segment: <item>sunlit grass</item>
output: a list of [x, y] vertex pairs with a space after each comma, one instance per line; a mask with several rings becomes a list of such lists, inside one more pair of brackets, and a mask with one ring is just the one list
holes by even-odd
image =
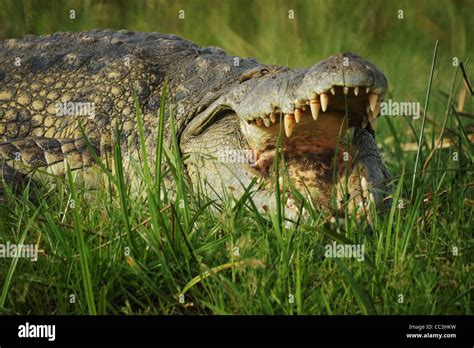
[[[427, 92], [431, 94], [425, 131], [420, 132], [421, 122], [405, 118], [381, 118], [376, 139], [394, 179], [393, 205], [385, 214], [375, 213], [372, 226], [349, 216], [344, 225], [335, 225], [307, 204], [308, 216], [295, 224], [285, 224], [283, 200], [276, 201], [277, 213], [268, 217], [257, 210], [251, 198], [256, 187], [251, 185], [239, 200], [226, 195], [219, 202], [208, 198], [185, 180], [184, 168], [176, 139], [169, 145], [164, 139], [165, 108], [161, 108], [156, 155], [147, 153], [140, 110], [136, 114], [141, 157], [156, 159], [132, 164], [144, 192], [134, 193], [124, 172], [124, 155], [118, 145], [114, 149], [114, 168], [101, 162], [100, 171], [105, 179], [100, 190], [89, 190], [74, 182], [74, 174], [57, 185], [26, 190], [22, 196], [7, 195], [8, 203], [2, 210], [0, 242], [39, 243], [45, 254], [36, 262], [23, 259], [0, 259], [0, 312], [28, 314], [198, 314], [205, 313], [228, 314], [459, 314], [472, 314], [473, 197], [472, 148], [469, 144], [467, 123], [454, 110], [463, 80], [451, 60], [454, 55], [463, 59], [471, 53], [466, 29], [473, 19], [462, 15], [467, 2], [434, 6], [428, 1], [414, 8], [409, 2], [361, 4], [327, 2], [249, 2], [244, 12], [241, 2], [229, 1], [222, 5], [216, 2], [205, 11], [200, 11], [201, 2], [150, 2], [122, 3], [122, 20], [117, 12], [120, 6], [111, 2], [22, 2], [0, 1], [10, 19], [1, 16], [3, 37], [98, 27], [126, 27], [138, 30], [154, 30], [179, 34], [198, 43], [222, 46], [233, 54], [254, 56], [266, 63], [300, 66], [309, 65], [337, 51], [346, 50], [356, 51], [381, 67], [390, 80], [389, 99], [423, 101]], [[333, 242], [365, 245], [365, 260], [324, 258], [324, 246]], [[411, 187], [417, 152], [402, 151], [402, 144], [417, 143], [421, 133], [422, 145], [415, 191]], [[426, 90], [435, 39], [441, 40], [432, 89]], [[454, 146], [435, 151], [432, 146], [443, 130], [443, 138], [452, 138]], [[165, 189], [165, 177], [172, 177], [177, 192], [168, 195]], [[174, 20], [180, 8], [186, 9], [186, 21]], [[77, 8], [77, 21], [71, 21], [67, 16], [70, 8]], [[404, 22], [394, 18], [398, 8], [405, 8]], [[297, 21], [288, 21], [288, 10], [295, 8]], [[466, 101], [465, 109], [472, 112], [472, 98]], [[362, 19], [349, 22], [347, 15]], [[277, 172], [284, 163], [277, 162]]]
[[[41, 234], [41, 248], [47, 251], [36, 263], [21, 259], [1, 260], [3, 276], [2, 311], [6, 313], [142, 313], [146, 314], [209, 313], [287, 314], [410, 313], [471, 313], [469, 290], [472, 278], [470, 270], [472, 209], [464, 204], [472, 179], [470, 162], [452, 166], [448, 151], [439, 152], [444, 159], [429, 163], [425, 175], [421, 177], [414, 197], [410, 198], [410, 172], [402, 170], [395, 178], [394, 203], [388, 213], [375, 215], [372, 226], [351, 217], [346, 230], [334, 225], [308, 205], [309, 217], [290, 225], [280, 222], [284, 215], [284, 204], [280, 200], [281, 213], [273, 218], [260, 214], [252, 202], [252, 189], [239, 200], [213, 201], [194, 192], [183, 179], [182, 162], [178, 153], [160, 140], [171, 173], [177, 185], [177, 200], [163, 199], [156, 195], [165, 175], [162, 170], [158, 179], [147, 162], [139, 173], [147, 194], [135, 195], [122, 171], [123, 160], [119, 146], [114, 151], [114, 175], [102, 164], [101, 169], [113, 185], [110, 191], [106, 182], [101, 190], [83, 190], [76, 184], [71, 173], [65, 187], [69, 194], [62, 194], [60, 185], [54, 190], [42, 189], [32, 195], [36, 198], [9, 196], [7, 227], [2, 239], [11, 241], [34, 240]], [[324, 245], [333, 242], [364, 245], [366, 254], [363, 263], [353, 259], [324, 258]], [[461, 147], [463, 157], [471, 156], [468, 148]], [[137, 111], [140, 137], [144, 131], [140, 126], [141, 112]], [[453, 170], [443, 172], [445, 164]], [[70, 302], [70, 295], [75, 295], [75, 303]]]

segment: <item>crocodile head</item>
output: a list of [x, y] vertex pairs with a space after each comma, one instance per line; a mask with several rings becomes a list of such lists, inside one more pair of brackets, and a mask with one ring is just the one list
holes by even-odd
[[[255, 178], [262, 184], [253, 199], [264, 209], [272, 206], [275, 179], [293, 186], [317, 207], [334, 208], [333, 192], [342, 204], [343, 196], [363, 195], [364, 185], [376, 186], [384, 177], [383, 170], [375, 168], [384, 165], [376, 162], [381, 158], [359, 157], [365, 153], [378, 154], [371, 135], [387, 86], [386, 78], [375, 65], [351, 53], [341, 53], [324, 60], [309, 68], [301, 69], [291, 69], [275, 67], [265, 67], [221, 96], [191, 122], [183, 134], [182, 151], [189, 156], [186, 162], [190, 176], [194, 182], [206, 182], [210, 191], [220, 196], [226, 190], [241, 192]], [[283, 155], [285, 169], [276, 173], [274, 166], [277, 143]], [[379, 203], [383, 197], [383, 193], [372, 191], [369, 197]], [[341, 187], [344, 180], [350, 186]], [[352, 136], [352, 143], [346, 143]]]

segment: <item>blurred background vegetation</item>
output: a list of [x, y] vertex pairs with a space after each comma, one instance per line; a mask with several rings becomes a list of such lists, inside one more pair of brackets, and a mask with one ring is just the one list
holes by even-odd
[[[474, 0], [367, 1], [327, 0], [166, 0], [72, 0], [66, 1], [34, 0], [0, 0], [0, 39], [13, 37], [20, 38], [28, 34], [42, 35], [62, 31], [78, 31], [99, 28], [129, 29], [139, 31], [156, 31], [175, 34], [203, 46], [211, 45], [222, 47], [230, 54], [245, 57], [253, 57], [263, 63], [285, 65], [292, 67], [309, 66], [339, 51], [352, 51], [375, 63], [384, 71], [389, 81], [389, 92], [387, 98], [402, 101], [419, 101], [423, 107], [426, 93], [434, 46], [437, 39], [440, 43], [429, 111], [432, 119], [442, 123], [447, 98], [438, 92], [448, 93], [456, 70], [452, 63], [454, 56], [461, 61], [474, 57], [472, 44], [474, 27]], [[406, 134], [408, 143], [417, 139], [408, 120], [399, 117], [390, 119], [394, 128]], [[382, 118], [377, 132], [388, 137], [387, 120]], [[467, 98], [465, 107], [468, 111], [473, 109], [473, 98]], [[421, 122], [413, 122], [413, 129], [419, 129]], [[70, 10], [75, 10], [75, 19], [70, 18]], [[184, 19], [180, 19], [180, 11], [184, 11]], [[432, 130], [427, 124], [427, 134]], [[396, 151], [393, 146], [387, 151]]]
[[[452, 75], [451, 62], [453, 55], [463, 60], [468, 56], [473, 56], [472, 35], [474, 28], [474, 0], [369, 1], [325, 0], [223, 0], [74, 0], [67, 1], [35, 0], [0, 0], [0, 38], [19, 37], [29, 34], [41, 35], [62, 31], [77, 31], [98, 28], [130, 29], [140, 31], [156, 31], [175, 34], [202, 45], [220, 46], [233, 55], [254, 57], [263, 63], [286, 65], [293, 67], [310, 65], [339, 51], [351, 51], [363, 56], [379, 65], [389, 78], [392, 92], [400, 90], [415, 94], [425, 90], [435, 41], [440, 39], [439, 76], [449, 84]], [[70, 19], [69, 10], [76, 10], [76, 19]], [[179, 10], [184, 10], [185, 19], [179, 19]], [[289, 18], [290, 10], [294, 11], [294, 19]], [[403, 19], [399, 19], [399, 10], [403, 10]]]

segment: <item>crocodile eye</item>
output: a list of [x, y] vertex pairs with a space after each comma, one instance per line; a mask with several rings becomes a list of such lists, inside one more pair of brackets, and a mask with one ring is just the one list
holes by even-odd
[[239, 79], [240, 82], [244, 82], [250, 79], [255, 78], [259, 78], [268, 74], [271, 71], [267, 68], [261, 68], [257, 67], [243, 73], [242, 74], [239, 78]]

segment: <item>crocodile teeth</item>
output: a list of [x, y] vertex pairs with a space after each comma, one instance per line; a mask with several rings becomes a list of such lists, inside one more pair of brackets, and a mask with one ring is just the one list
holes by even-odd
[[324, 93], [320, 95], [321, 105], [323, 111], [324, 113], [327, 109], [329, 99], [327, 94]]
[[296, 123], [300, 123], [302, 115], [302, 111], [301, 108], [296, 108], [294, 114]]
[[314, 120], [317, 120], [319, 112], [321, 105], [321, 103], [316, 99], [312, 99], [310, 102], [311, 113]]
[[263, 120], [261, 118], [257, 118], [256, 121], [258, 127], [259, 125], [259, 127], [263, 125]]
[[271, 121], [271, 123], [274, 123], [272, 124], [276, 123], [276, 117], [275, 113], [272, 112], [269, 116]]
[[335, 95], [336, 92], [334, 87], [333, 86], [330, 90], [333, 95]]
[[263, 117], [263, 122], [265, 126], [266, 127], [268, 127], [266, 128], [270, 127], [271, 123], [269, 118], [265, 117], [264, 119]]
[[285, 133], [287, 137], [290, 137], [293, 131], [295, 124], [295, 118], [293, 114], [285, 114], [284, 117], [284, 123]]
[[370, 110], [373, 111], [374, 111], [377, 103], [378, 97], [378, 95], [376, 94], [370, 94], [369, 96], [369, 100]]
[[362, 128], [366, 129], [365, 128], [367, 127], [368, 123], [368, 118], [364, 116], [362, 120]]
[[345, 87], [347, 86], [343, 87], [343, 92], [346, 96], [348, 94], [349, 88], [350, 87]]
[[368, 94], [370, 90], [370, 87], [366, 87], [366, 94]]
[[368, 119], [368, 121], [371, 125], [372, 128], [375, 132], [377, 123], [377, 118], [374, 113], [371, 113], [371, 114]]
[[357, 86], [355, 87], [354, 88], [354, 95], [357, 96], [358, 96], [359, 92], [359, 87]]
[[380, 107], [380, 102], [377, 102], [373, 111], [374, 118], [375, 117], [377, 117], [380, 111], [381, 105]]
[[369, 112], [369, 122], [371, 125], [373, 130], [377, 129], [376, 128], [377, 122], [377, 117], [380, 111], [380, 104], [378, 103], [377, 102], [375, 108], [373, 111]]

